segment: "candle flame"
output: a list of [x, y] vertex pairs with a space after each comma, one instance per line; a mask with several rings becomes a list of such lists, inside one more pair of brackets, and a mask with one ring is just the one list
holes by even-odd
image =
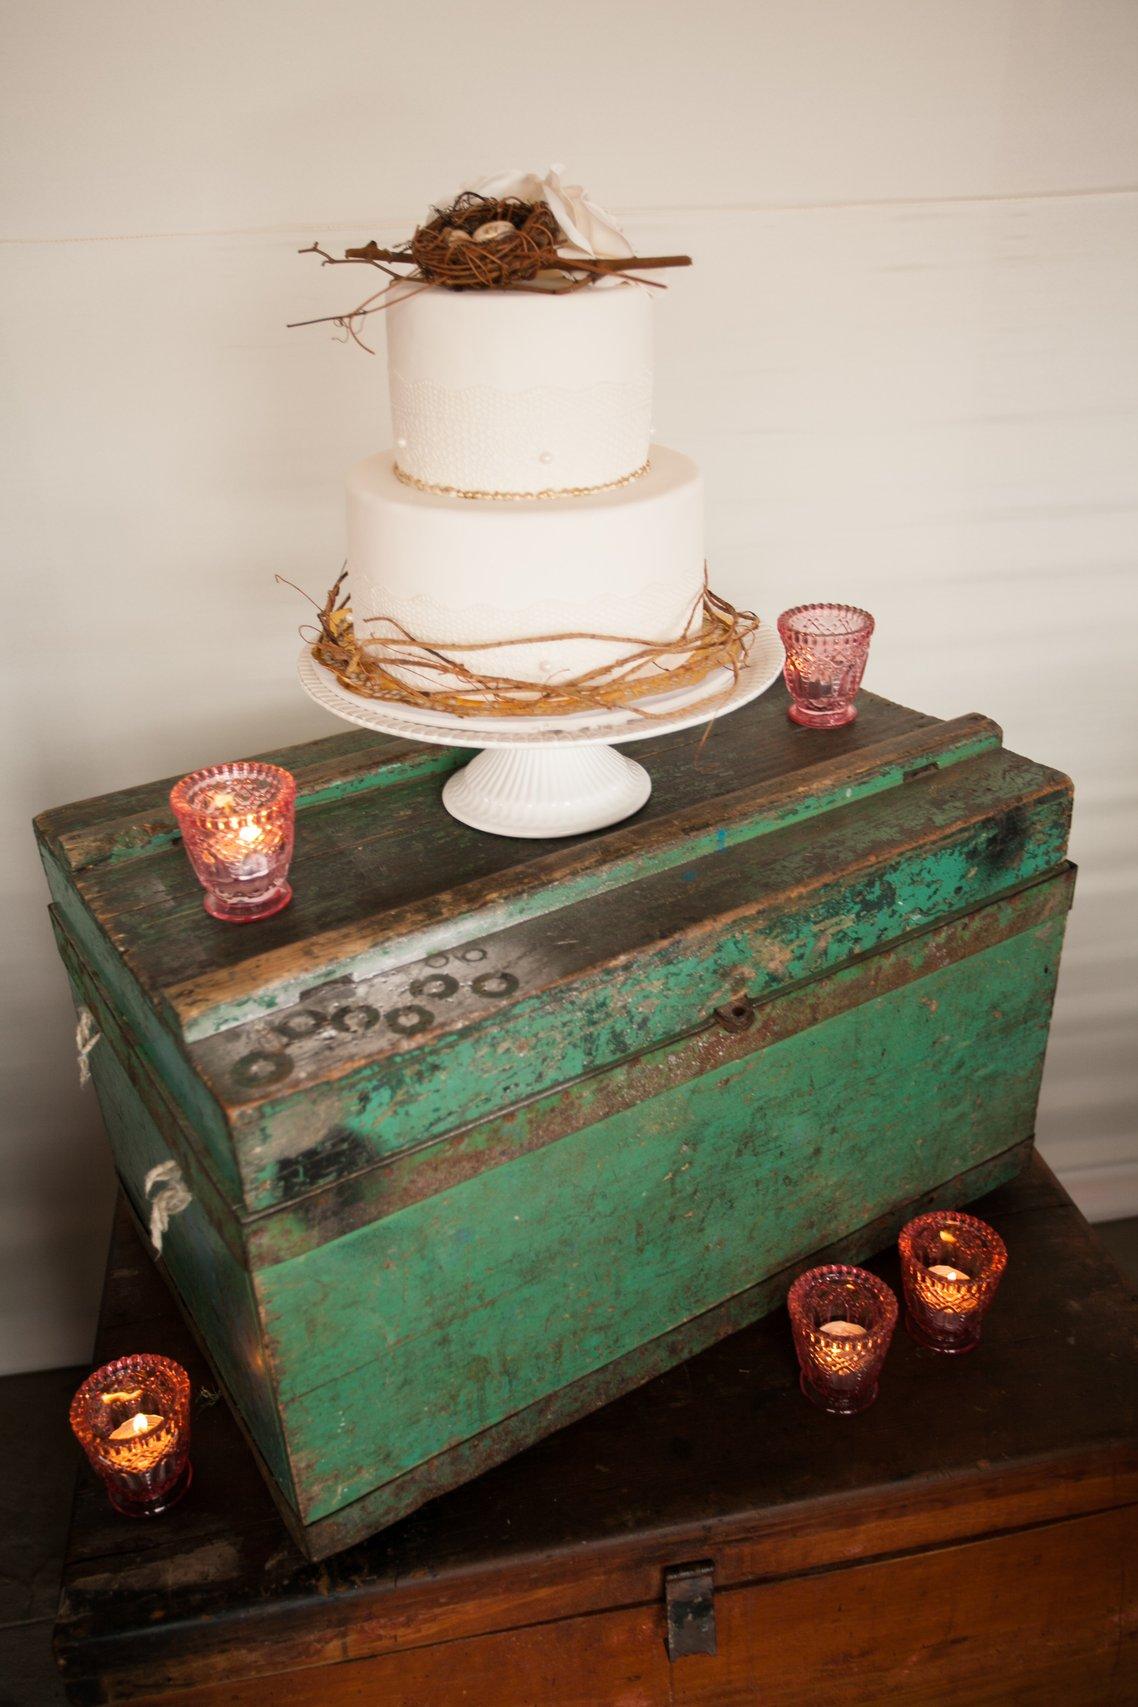
[[237, 832], [238, 839], [246, 844], [253, 844], [261, 839], [261, 829], [257, 824], [247, 823], [240, 828]]
[[110, 1433], [109, 1439], [122, 1441], [147, 1433], [161, 1424], [165, 1419], [160, 1415], [151, 1415], [144, 1412], [139, 1412], [122, 1423]]

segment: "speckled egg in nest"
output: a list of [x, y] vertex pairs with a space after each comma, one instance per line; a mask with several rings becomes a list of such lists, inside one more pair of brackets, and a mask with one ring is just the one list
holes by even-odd
[[450, 207], [438, 212], [430, 222], [415, 231], [409, 250], [422, 277], [452, 289], [480, 289], [501, 288], [534, 278], [541, 269], [557, 265], [556, 246], [562, 235], [552, 212], [546, 203], [533, 204], [518, 200], [496, 200], [466, 191]]

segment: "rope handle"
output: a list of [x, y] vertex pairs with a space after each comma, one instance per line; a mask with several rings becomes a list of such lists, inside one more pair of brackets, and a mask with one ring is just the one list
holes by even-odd
[[178, 1163], [171, 1159], [157, 1165], [149, 1170], [144, 1179], [144, 1193], [150, 1205], [150, 1239], [156, 1256], [161, 1257], [164, 1237], [172, 1217], [187, 1208], [194, 1199], [184, 1181]]
[[85, 1088], [91, 1081], [89, 1056], [102, 1035], [98, 1028], [91, 1010], [85, 1006], [81, 1006], [78, 1011], [78, 1021], [75, 1034], [75, 1043], [80, 1087]]

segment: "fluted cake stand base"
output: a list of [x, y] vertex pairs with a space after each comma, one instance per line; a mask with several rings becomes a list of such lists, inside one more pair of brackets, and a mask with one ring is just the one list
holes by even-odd
[[605, 827], [625, 819], [643, 806], [651, 794], [651, 778], [645, 767], [608, 746], [595, 746], [534, 749], [517, 747], [484, 750], [448, 780], [443, 789], [443, 803], [452, 816], [478, 830], [514, 837], [559, 837]]
[[784, 652], [774, 629], [763, 623], [753, 639], [746, 664], [733, 682], [725, 670], [694, 686], [644, 698], [636, 707], [557, 718], [466, 718], [393, 702], [369, 700], [346, 689], [304, 649], [298, 665], [303, 689], [322, 707], [355, 724], [416, 742], [481, 749], [470, 762], [450, 776], [442, 791], [443, 804], [453, 817], [478, 831], [518, 838], [557, 838], [605, 828], [636, 813], [651, 796], [651, 779], [647, 768], [615, 750], [614, 744], [641, 740], [695, 726], [738, 709], [761, 694], [781, 673]]

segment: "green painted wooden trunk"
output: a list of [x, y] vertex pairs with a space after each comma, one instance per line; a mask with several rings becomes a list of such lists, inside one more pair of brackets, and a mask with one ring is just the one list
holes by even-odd
[[59, 947], [76, 997], [102, 1034], [89, 1058], [123, 1186], [143, 1223], [147, 1171], [172, 1157], [193, 1197], [167, 1230], [162, 1261], [304, 1549], [318, 1557], [346, 1545], [774, 1306], [794, 1269], [823, 1249], [861, 1257], [953, 1179], [952, 1196], [975, 1195], [1017, 1170], [1030, 1143], [1072, 873], [1065, 859], [1071, 790], [1066, 778], [1004, 751], [998, 728], [980, 716], [941, 723], [867, 694], [857, 723], [831, 734], [793, 728], [777, 692], [713, 727], [645, 744], [655, 793], [636, 820], [576, 841], [540, 844], [477, 835], [444, 814], [439, 784], [467, 755], [351, 732], [272, 755], [298, 775], [299, 807], [293, 907], [261, 925], [227, 927], [206, 916], [166, 805], [167, 781], [45, 813], [37, 824]]

